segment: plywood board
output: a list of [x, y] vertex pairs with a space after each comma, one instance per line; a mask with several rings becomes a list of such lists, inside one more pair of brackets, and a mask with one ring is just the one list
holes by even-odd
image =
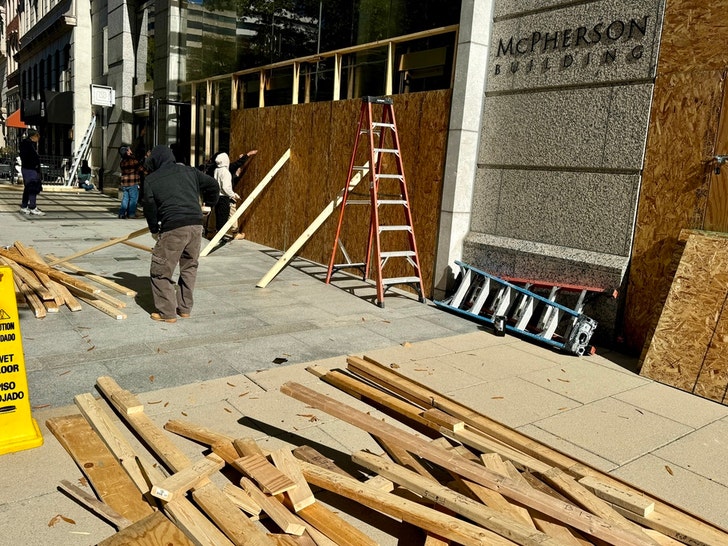
[[[722, 400], [726, 385], [726, 371], [719, 368], [728, 367], [728, 359], [723, 355], [721, 367], [716, 352], [711, 353], [709, 366], [703, 375], [703, 368], [725, 304], [728, 287], [728, 240], [722, 237], [714, 237], [691, 234], [688, 239], [668, 296], [642, 367], [640, 374], [683, 390], [704, 396], [708, 392], [714, 393], [712, 398]], [[719, 351], [725, 344], [717, 344], [714, 351]], [[720, 328], [726, 328], [721, 322]]]
[[49, 419], [47, 423], [49, 429], [72, 457], [89, 481], [101, 500], [121, 515], [133, 522], [138, 521], [153, 513], [152, 507], [144, 501], [142, 494], [137, 488], [113, 455], [81, 414]]
[[99, 543], [99, 546], [158, 546], [163, 545], [192, 546], [192, 542], [171, 521], [158, 511], [106, 539]]
[[[361, 106], [361, 100], [351, 100], [293, 105], [261, 109], [253, 108], [233, 111], [231, 117], [231, 158], [252, 149], [258, 149], [236, 190], [244, 198], [265, 173], [260, 171], [260, 166], [276, 159], [287, 147], [291, 147], [291, 159], [285, 171], [241, 218], [241, 229], [249, 240], [280, 250], [288, 248], [345, 185]], [[395, 96], [395, 111], [412, 209], [426, 296], [430, 291], [438, 225], [451, 94], [450, 90], [436, 91]], [[309, 240], [298, 254], [301, 258], [328, 265], [339, 215], [337, 210]], [[368, 231], [369, 207], [348, 207], [347, 216], [356, 227], [348, 234], [346, 247], [364, 254]], [[386, 276], [409, 275], [409, 270], [403, 263], [401, 272], [393, 268]]]

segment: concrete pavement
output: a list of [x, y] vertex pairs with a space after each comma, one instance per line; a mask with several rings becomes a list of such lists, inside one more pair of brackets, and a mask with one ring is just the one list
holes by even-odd
[[[107, 374], [145, 401], [145, 410], [160, 426], [170, 419], [186, 419], [235, 436], [251, 436], [267, 446], [311, 444], [332, 458], [342, 460], [354, 450], [378, 448], [366, 434], [282, 395], [277, 389], [286, 381], [297, 380], [359, 408], [359, 403], [317, 380], [304, 369], [312, 362], [327, 368], [345, 368], [345, 354], [369, 355], [385, 363], [396, 363], [400, 372], [430, 386], [499, 421], [723, 527], [728, 527], [728, 471], [723, 463], [728, 437], [728, 408], [635, 375], [635, 360], [605, 349], [590, 357], [572, 357], [512, 336], [497, 337], [466, 320], [405, 296], [388, 297], [383, 310], [366, 300], [372, 290], [358, 281], [348, 281], [348, 290], [323, 284], [324, 267], [298, 259], [263, 290], [254, 287], [280, 253], [247, 241], [233, 241], [201, 260], [193, 318], [170, 324], [150, 321], [151, 299], [148, 284], [149, 254], [121, 243], [75, 260], [74, 264], [138, 290], [136, 299], [112, 294], [127, 301], [126, 320], [116, 320], [86, 306], [75, 314], [65, 309], [39, 320], [27, 308], [19, 311], [33, 415], [42, 427], [45, 443], [41, 448], [0, 456], [0, 545], [94, 544], [115, 530], [55, 489], [62, 478], [76, 483], [82, 474], [45, 426], [47, 418], [77, 412], [72, 404], [75, 394], [93, 392], [96, 378]], [[18, 240], [42, 253], [66, 256], [143, 227], [143, 220], [117, 220], [117, 200], [97, 193], [43, 193], [38, 203], [46, 217], [18, 215], [19, 192], [0, 184], [1, 245]], [[355, 522], [385, 545], [395, 545], [404, 527], [381, 516], [357, 514]], [[177, 442], [190, 456], [199, 457], [203, 448], [179, 438]], [[72, 520], [48, 525], [58, 513]], [[136, 241], [152, 246], [150, 235]], [[344, 510], [347, 504], [324, 498]]]

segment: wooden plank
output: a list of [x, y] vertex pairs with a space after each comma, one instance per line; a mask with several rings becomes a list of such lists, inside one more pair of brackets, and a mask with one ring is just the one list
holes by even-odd
[[426, 499], [431, 500], [457, 513], [493, 532], [518, 544], [532, 546], [539, 545], [548, 546], [556, 546], [559, 542], [536, 530], [534, 526], [524, 524], [523, 520], [510, 518], [502, 513], [458, 493], [447, 487], [419, 475], [398, 465], [366, 452], [360, 451], [352, 454], [352, 459], [357, 463], [403, 486]]
[[82, 299], [85, 297], [89, 299], [96, 300], [100, 303], [105, 304], [106, 308], [122, 309], [126, 307], [126, 303], [105, 293], [101, 291], [90, 296], [82, 292], [76, 291], [78, 290], [72, 286], [69, 290], [77, 294]]
[[616, 504], [624, 508], [642, 516], [648, 516], [655, 511], [655, 502], [643, 495], [613, 487], [613, 486], [593, 476], [587, 476], [578, 480], [580, 484], [588, 489], [600, 498], [613, 504]]
[[43, 303], [34, 291], [26, 284], [21, 280], [16, 278], [15, 281], [18, 285], [21, 293], [25, 298], [29, 306], [33, 309], [34, 315], [37, 318], [43, 318], [47, 316], [47, 311]]
[[288, 160], [292, 154], [289, 148], [248, 196], [218, 232], [202, 250], [199, 257], [205, 257], [212, 251], [227, 232], [263, 190]]
[[64, 285], [55, 281], [51, 281], [56, 291], [60, 294], [63, 299], [64, 304], [68, 307], [70, 311], [75, 312], [81, 311], [82, 307], [80, 303], [73, 295], [68, 288]]
[[265, 456], [262, 450], [253, 439], [249, 438], [236, 438], [233, 442], [234, 447], [241, 456], [253, 456], [255, 455], [265, 457]]
[[223, 487], [223, 491], [237, 507], [254, 517], [251, 519], [258, 519], [261, 512], [261, 508], [245, 490], [227, 482]]
[[81, 290], [85, 291], [92, 294], [101, 291], [92, 287], [86, 283], [44, 264], [39, 263], [29, 259], [10, 252], [4, 249], [0, 248], [0, 255], [16, 262], [35, 271], [43, 272], [51, 278], [68, 286], [74, 286]]
[[448, 414], [436, 408], [431, 408], [422, 413], [422, 417], [428, 421], [432, 422], [436, 427], [443, 428], [451, 432], [459, 432], [465, 429], [465, 423], [461, 420], [451, 416]]
[[98, 543], [98, 546], [158, 546], [162, 545], [193, 546], [192, 542], [166, 517], [160, 512], [156, 512]]
[[271, 453], [271, 458], [275, 466], [295, 483], [296, 487], [285, 492], [295, 512], [314, 503], [316, 500], [313, 494], [304, 478], [297, 461], [289, 449], [285, 448], [281, 448]]
[[66, 480], [62, 480], [60, 486], [63, 491], [76, 500], [85, 507], [109, 522], [118, 529], [122, 529], [130, 526], [133, 522], [121, 515], [105, 503], [99, 500], [85, 491]]
[[561, 502], [537, 491], [530, 491], [516, 485], [508, 478], [492, 472], [478, 465], [440, 448], [429, 444], [425, 441], [400, 429], [296, 383], [288, 382], [281, 386], [281, 392], [304, 403], [308, 404], [374, 435], [397, 444], [411, 452], [449, 469], [468, 479], [499, 491], [505, 496], [560, 520], [569, 525], [598, 538], [612, 542], [616, 546], [621, 545], [626, 546], [651, 545], [652, 541], [635, 535], [613, 525], [609, 522], [587, 513], [573, 505]]
[[80, 414], [48, 419], [46, 425], [74, 460], [87, 478], [102, 501], [124, 517], [135, 523], [153, 512], [152, 507], [143, 500], [142, 494], [92, 428]]
[[[503, 475], [508, 476], [516, 482], [524, 486], [520, 481], [520, 475], [516, 472], [516, 476], [510, 474], [508, 464], [497, 454], [491, 453], [481, 455], [481, 459], [486, 468]], [[506, 500], [509, 504], [508, 511], [516, 516], [515, 520], [520, 520], [530, 527], [537, 528], [527, 509], [521, 506], [510, 503]]]
[[13, 259], [11, 257], [5, 256], [5, 262], [13, 271], [14, 275], [20, 279], [39, 296], [40, 299], [44, 301], [48, 301], [53, 299], [53, 295], [48, 288], [44, 286], [38, 277], [33, 272], [23, 268]]
[[[53, 282], [47, 274], [39, 271], [35, 273], [38, 279], [46, 288], [53, 297], [57, 305], [63, 305], [63, 300], [62, 298], [55, 289], [52, 283]], [[21, 255], [44, 265], [48, 265], [44, 261], [32, 247], [27, 247], [19, 241], [15, 241], [13, 245]]]
[[106, 302], [89, 296], [79, 294], [77, 295], [82, 301], [117, 320], [123, 320], [127, 318], [126, 314]]
[[294, 482], [274, 466], [263, 456], [259, 455], [249, 455], [235, 460], [235, 466], [245, 474], [251, 478], [267, 493], [273, 495], [278, 495], [297, 487]]
[[[348, 357], [349, 370], [425, 407], [436, 407], [463, 420], [470, 426], [488, 434], [552, 466], [561, 468], [577, 478], [592, 475], [627, 491], [639, 491], [633, 486], [586, 465], [491, 419], [422, 384], [415, 381], [370, 358]], [[671, 537], [689, 541], [697, 546], [728, 543], [728, 532], [658, 499], [651, 495], [646, 495], [655, 501], [655, 512], [647, 518], [640, 518], [636, 515], [622, 513], [631, 520], [661, 532]]]
[[[83, 276], [83, 277], [121, 293], [125, 295], [133, 297], [137, 295], [137, 292], [105, 278], [83, 270], [70, 263], [60, 263], [58, 266]], [[53, 254], [48, 254], [47, 258], [51, 260], [58, 260]]]
[[[327, 509], [321, 503], [317, 502], [298, 511], [299, 517], [340, 546], [377, 546], [378, 543], [335, 513]], [[311, 465], [312, 469], [318, 467]], [[307, 481], [311, 481], [307, 476]]]
[[252, 481], [244, 477], [240, 481], [241, 486], [261, 509], [270, 517], [283, 532], [299, 536], [303, 534], [305, 530], [305, 526], [298, 523], [297, 518], [289, 511], [273, 496], [269, 496], [262, 492]]
[[125, 240], [127, 241], [122, 241], [122, 244], [145, 251], [151, 253], [153, 252], [153, 248], [133, 241]]
[[213, 522], [208, 519], [191, 503], [185, 499], [180, 498], [164, 505], [165, 512], [186, 535], [191, 538], [196, 546], [233, 546], [233, 544]]
[[148, 226], [130, 233], [124, 236], [116, 238], [87, 249], [62, 258], [52, 259], [48, 264], [49, 266], [53, 266], [69, 262], [77, 258], [115, 245], [143, 235], [149, 232]]
[[[97, 387], [111, 402], [125, 420], [154, 451], [161, 460], [173, 471], [179, 471], [191, 465], [190, 461], [182, 451], [143, 412], [127, 413], [132, 409], [143, 407], [134, 395], [118, 386], [114, 380], [109, 377], [99, 377], [97, 381]], [[192, 491], [193, 499], [220, 528], [233, 543], [239, 546], [259, 546], [270, 544], [270, 541], [258, 527], [240, 512], [238, 508], [229, 500], [225, 494], [210, 481]]]
[[[130, 442], [126, 439], [109, 414], [98, 400], [90, 392], [74, 396], [74, 402], [83, 415], [116, 458], [140, 491], [147, 496], [150, 492], [151, 482], [163, 480], [166, 476], [160, 470], [157, 465], [142, 459], [142, 456], [135, 451]], [[150, 497], [148, 501], [153, 501]]]
[[[340, 205], [343, 200], [344, 189], [342, 189], [332, 201], [328, 203], [315, 219], [293, 243], [289, 247], [273, 266], [258, 282], [256, 286], [260, 288], [265, 288], [280, 272], [300, 250]], [[349, 183], [349, 191], [352, 191], [361, 181], [363, 177], [369, 173], [368, 162], [364, 165], [364, 169], [356, 174]]]
[[[371, 488], [358, 481], [301, 461], [303, 474], [309, 483], [353, 500], [361, 504], [412, 524], [466, 546], [481, 546], [485, 544], [492, 546], [502, 546], [515, 544], [511, 541], [503, 538], [477, 525], [460, 520], [452, 516], [441, 513], [416, 502]], [[367, 537], [363, 537], [362, 542], [343, 541], [343, 537], [328, 536], [338, 544], [356, 546], [377, 544]], [[308, 522], [307, 512], [317, 507], [319, 502], [302, 510], [299, 515]], [[326, 534], [325, 530], [313, 523], [320, 530]]]
[[209, 454], [204, 458], [190, 466], [179, 471], [160, 482], [154, 483], [151, 489], [151, 494], [155, 497], [168, 502], [174, 499], [184, 495], [191, 489], [197, 486], [212, 474], [223, 468], [225, 463], [221, 458], [214, 454]]

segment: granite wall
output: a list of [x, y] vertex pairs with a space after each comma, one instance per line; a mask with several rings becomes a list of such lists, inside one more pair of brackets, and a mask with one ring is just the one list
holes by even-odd
[[[631, 249], [657, 61], [664, 0], [586, 0], [581, 2], [557, 0], [494, 1], [477, 169], [475, 174], [470, 231], [463, 244], [463, 261], [498, 275], [615, 289], [622, 287]], [[612, 335], [619, 302], [611, 299], [588, 313], [600, 322], [601, 338]]]

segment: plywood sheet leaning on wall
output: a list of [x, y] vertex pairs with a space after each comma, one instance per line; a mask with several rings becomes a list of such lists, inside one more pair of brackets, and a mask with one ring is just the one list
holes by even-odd
[[722, 402], [728, 385], [728, 365], [726, 335], [728, 328], [728, 310], [725, 305], [728, 294], [728, 237], [693, 233], [689, 236], [669, 293], [648, 350], [645, 355], [640, 374], [691, 393]]
[[721, 104], [724, 84], [722, 72], [700, 72], [699, 78], [693, 71], [657, 76], [638, 209], [625, 309], [625, 339], [631, 350], [640, 351], [658, 320], [674, 271], [671, 266], [680, 230], [686, 228], [701, 229], [707, 201], [710, 165], [705, 162], [710, 155], [717, 130], [718, 112]]

